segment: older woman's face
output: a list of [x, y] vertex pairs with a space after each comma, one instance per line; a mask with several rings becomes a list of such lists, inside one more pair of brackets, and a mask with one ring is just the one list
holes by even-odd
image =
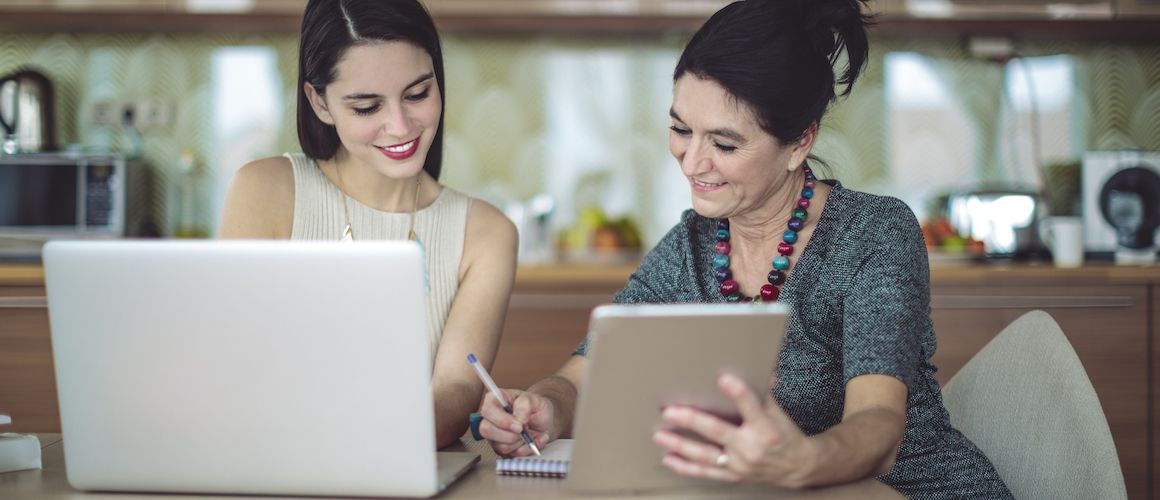
[[686, 74], [676, 81], [671, 112], [672, 122], [669, 140], [670, 151], [680, 164], [682, 172], [688, 179], [691, 187], [693, 208], [700, 215], [713, 218], [753, 215], [755, 211], [782, 209], [785, 205], [778, 192], [784, 193], [794, 165], [794, 145], [783, 146], [778, 139], [763, 130], [749, 106], [732, 97], [717, 82]]

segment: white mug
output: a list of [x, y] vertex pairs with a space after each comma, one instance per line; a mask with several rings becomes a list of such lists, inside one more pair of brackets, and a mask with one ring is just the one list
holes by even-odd
[[1082, 218], [1077, 216], [1054, 216], [1043, 219], [1040, 226], [1041, 235], [1047, 243], [1052, 255], [1055, 267], [1073, 268], [1082, 266], [1084, 255], [1084, 239]]

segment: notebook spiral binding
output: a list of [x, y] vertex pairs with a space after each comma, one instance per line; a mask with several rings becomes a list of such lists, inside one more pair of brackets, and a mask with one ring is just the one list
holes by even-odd
[[496, 460], [496, 473], [500, 475], [534, 477], [548, 477], [561, 478], [567, 475], [570, 463], [568, 460], [549, 460], [533, 458], [513, 458]]

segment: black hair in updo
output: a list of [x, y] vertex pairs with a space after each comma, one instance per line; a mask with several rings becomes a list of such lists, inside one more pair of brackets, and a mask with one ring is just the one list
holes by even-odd
[[[865, 65], [869, 53], [866, 25], [872, 16], [863, 13], [862, 4], [867, 0], [740, 0], [727, 5], [714, 14], [694, 35], [684, 50], [674, 72], [674, 82], [687, 73], [717, 82], [733, 96], [749, 105], [755, 112], [760, 126], [785, 144], [799, 140], [813, 124], [820, 122], [828, 106], [837, 97], [836, 85], [844, 86], [840, 95], [848, 95]], [[835, 71], [843, 49], [846, 53], [847, 65], [836, 78]]]

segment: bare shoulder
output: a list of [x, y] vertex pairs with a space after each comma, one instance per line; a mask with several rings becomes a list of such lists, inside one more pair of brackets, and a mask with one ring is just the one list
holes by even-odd
[[271, 157], [253, 161], [240, 168], [234, 175], [225, 199], [219, 233], [221, 238], [289, 238], [292, 225], [294, 198], [294, 174], [290, 159], [283, 157]]
[[240, 168], [235, 175], [233, 182], [244, 187], [263, 187], [262, 192], [269, 192], [269, 190], [281, 191], [288, 188], [292, 195], [294, 175], [290, 159], [278, 155], [278, 157], [270, 157], [252, 161]]
[[485, 246], [500, 249], [510, 248], [514, 251], [518, 242], [518, 235], [515, 226], [505, 214], [493, 205], [485, 201], [472, 197], [467, 219], [466, 237], [469, 245], [473, 242], [481, 242]]
[[469, 265], [474, 262], [485, 261], [494, 265], [498, 263], [510, 263], [513, 269], [518, 248], [518, 233], [513, 223], [498, 208], [483, 200], [472, 198], [467, 220], [464, 249], [464, 263]]

